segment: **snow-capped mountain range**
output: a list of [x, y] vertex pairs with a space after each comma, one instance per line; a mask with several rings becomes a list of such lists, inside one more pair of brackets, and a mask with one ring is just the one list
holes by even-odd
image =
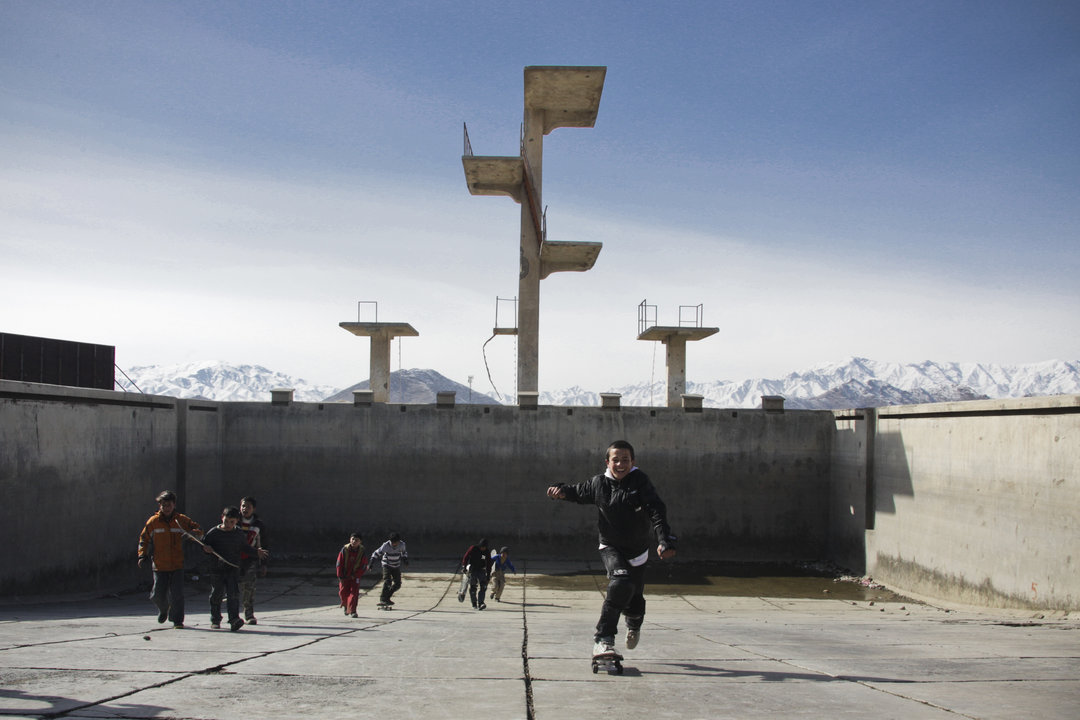
[[293, 388], [296, 401], [317, 402], [337, 392], [340, 388], [309, 383], [305, 380], [278, 373], [258, 365], [236, 365], [218, 361], [205, 361], [174, 365], [136, 366], [116, 374], [116, 384], [122, 389], [133, 392], [182, 398], [224, 401], [269, 401], [272, 388]]
[[[704, 407], [739, 408], [761, 407], [761, 396], [781, 396], [785, 398], [785, 407], [793, 409], [841, 409], [993, 398], [1023, 397], [1080, 393], [1080, 362], [1055, 360], [1021, 365], [1001, 365], [986, 363], [925, 362], [914, 364], [881, 362], [853, 356], [840, 362], [823, 364], [776, 379], [750, 379], [738, 381], [687, 382], [687, 393], [702, 395]], [[664, 405], [666, 397], [665, 382], [615, 388], [608, 391], [621, 393], [621, 404], [631, 406]], [[575, 387], [558, 393], [541, 393], [540, 403], [559, 405], [600, 405], [599, 393]]]
[[[764, 395], [785, 397], [785, 406], [792, 409], [841, 409], [977, 399], [1080, 394], [1080, 362], [1055, 360], [1022, 365], [934, 362], [907, 364], [883, 362], [855, 357], [838, 362], [823, 364], [776, 379], [719, 380], [705, 383], [687, 382], [687, 393], [702, 395], [705, 407], [730, 408], [758, 408]], [[351, 390], [367, 386], [365, 381], [346, 389], [314, 384], [254, 365], [234, 365], [223, 362], [203, 362], [184, 365], [132, 367], [116, 379], [121, 388], [157, 395], [225, 401], [269, 401], [271, 389], [286, 387], [294, 389], [294, 399], [301, 402], [351, 401]], [[495, 403], [493, 397], [452, 381], [434, 370], [400, 370], [391, 374], [391, 402], [434, 403], [436, 391], [455, 390], [457, 403]], [[623, 406], [663, 406], [667, 401], [664, 381], [597, 390], [577, 387], [539, 394], [540, 405], [600, 406], [600, 392], [618, 392]], [[516, 399], [505, 395], [502, 402], [515, 404]], [[394, 395], [396, 382], [401, 390], [400, 398]]]

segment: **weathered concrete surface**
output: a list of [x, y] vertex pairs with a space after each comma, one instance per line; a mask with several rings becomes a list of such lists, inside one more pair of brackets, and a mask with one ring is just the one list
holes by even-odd
[[878, 409], [874, 446], [872, 502], [875, 522], [866, 534], [867, 572], [882, 582], [911, 593], [974, 605], [1069, 609], [1080, 609], [1080, 396], [933, 404]]
[[639, 648], [627, 652], [624, 676], [592, 675], [587, 658], [601, 597], [599, 591], [550, 582], [550, 574], [585, 571], [585, 563], [528, 563], [518, 559], [519, 574], [511, 577], [504, 601], [481, 613], [455, 601], [456, 582], [442, 561], [408, 570], [394, 612], [376, 611], [373, 593], [361, 598], [359, 619], [346, 618], [338, 607], [332, 569], [281, 568], [258, 584], [258, 624], [234, 633], [210, 630], [203, 594], [188, 593], [188, 629], [175, 631], [156, 624], [152, 605], [141, 595], [67, 602], [52, 600], [0, 607], [0, 716], [24, 718], [176, 717], [210, 719], [252, 715], [262, 718], [467, 717], [564, 720], [595, 717], [700, 718], [850, 717], [909, 718], [1074, 718], [1080, 698], [1080, 623], [1063, 615], [1047, 618], [1003, 612], [950, 611], [916, 603], [717, 596], [699, 588], [693, 594], [649, 595], [648, 615]]
[[768, 561], [829, 560], [908, 593], [976, 605], [1078, 611], [1080, 602], [1080, 396], [940, 404], [848, 412], [633, 408], [460, 406], [315, 403], [218, 403], [0, 381], [0, 545], [21, 550], [0, 555], [0, 597], [29, 592], [127, 588], [135, 583], [135, 541], [142, 523], [155, 509], [152, 499], [163, 488], [178, 490], [181, 510], [207, 527], [217, 521], [222, 506], [254, 494], [278, 554], [322, 553], [357, 529], [374, 538], [395, 530], [420, 547], [457, 551], [465, 538], [495, 537], [536, 557], [560, 557], [595, 537], [595, 512], [548, 501], [542, 490], [555, 481], [581, 481], [602, 468], [602, 449], [614, 438], [628, 438], [667, 503], [672, 527], [684, 540], [683, 557]]

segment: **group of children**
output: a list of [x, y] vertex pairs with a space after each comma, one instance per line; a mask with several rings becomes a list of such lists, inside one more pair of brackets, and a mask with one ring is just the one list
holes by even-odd
[[[364, 551], [361, 532], [354, 532], [339, 552], [335, 564], [339, 587], [340, 606], [348, 617], [358, 617], [359, 583], [371, 564], [378, 562], [382, 565], [382, 586], [378, 606], [385, 609], [394, 606], [392, 596], [401, 586], [401, 569], [409, 563], [406, 544], [396, 532], [367, 558]], [[500, 602], [505, 585], [505, 571], [517, 572], [508, 556], [508, 547], [489, 553], [487, 540], [483, 539], [466, 551], [461, 563], [463, 582], [457, 601], [463, 602], [465, 594], [465, 581], [467, 581], [473, 608], [480, 610], [486, 609], [485, 599], [490, 581], [492, 588], [491, 597]]]
[[[158, 609], [158, 623], [171, 621], [175, 629], [183, 629], [185, 617], [183, 582], [184, 578], [184, 540], [189, 539], [202, 546], [204, 553], [212, 556], [210, 572], [211, 587], [210, 602], [211, 626], [217, 630], [221, 625], [221, 602], [225, 598], [230, 629], [235, 632], [246, 624], [257, 624], [254, 612], [255, 583], [257, 574], [265, 575], [269, 551], [266, 545], [265, 525], [255, 514], [256, 500], [250, 496], [242, 498], [240, 507], [230, 506], [223, 509], [220, 523], [204, 534], [198, 523], [182, 513], [176, 512], [176, 493], [164, 490], [156, 498], [160, 510], [147, 520], [139, 536], [138, 551], [138, 567], [143, 568], [147, 560], [151, 560], [154, 579], [150, 598]], [[240, 618], [241, 601], [244, 609], [245, 619]]]
[[[662, 561], [675, 556], [675, 538], [668, 525], [665, 506], [648, 476], [634, 465], [634, 450], [628, 441], [618, 440], [609, 445], [605, 453], [605, 471], [580, 484], [554, 484], [545, 491], [549, 498], [597, 506], [598, 515], [599, 551], [608, 576], [608, 586], [594, 637], [593, 657], [619, 657], [614, 644], [620, 618], [626, 621], [626, 649], [637, 647], [645, 614], [644, 569], [653, 548]], [[148, 519], [139, 537], [138, 563], [141, 568], [148, 557], [153, 561], [154, 581], [151, 598], [159, 610], [158, 623], [170, 620], [175, 628], [183, 628], [184, 612], [183, 579], [183, 540], [188, 537], [203, 546], [204, 552], [217, 558], [211, 571], [210, 611], [212, 628], [220, 628], [222, 596], [226, 598], [230, 629], [236, 631], [246, 623], [239, 616], [241, 581], [248, 584], [243, 600], [247, 624], [255, 624], [254, 609], [255, 562], [264, 568], [268, 553], [263, 525], [254, 514], [255, 498], [245, 497], [240, 506], [223, 509], [221, 523], [205, 534], [194, 520], [176, 511], [176, 494], [167, 490], [158, 496], [159, 511]], [[379, 608], [393, 607], [392, 595], [401, 587], [401, 569], [409, 563], [406, 545], [396, 531], [367, 558], [360, 533], [355, 531], [338, 554], [336, 566], [341, 606], [347, 616], [358, 617], [359, 582], [371, 563], [379, 562], [383, 568]], [[486, 538], [468, 548], [460, 563], [463, 579], [457, 599], [463, 603], [467, 588], [473, 608], [484, 610], [489, 581], [492, 588], [491, 597], [500, 602], [505, 585], [505, 570], [516, 572], [505, 547], [490, 552]]]

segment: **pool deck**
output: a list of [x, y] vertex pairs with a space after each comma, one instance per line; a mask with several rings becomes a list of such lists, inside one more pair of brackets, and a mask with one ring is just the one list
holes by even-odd
[[416, 562], [407, 572], [393, 612], [375, 609], [376, 593], [369, 590], [360, 600], [359, 618], [345, 617], [338, 604], [332, 568], [278, 567], [258, 584], [257, 624], [235, 632], [211, 629], [203, 588], [188, 585], [186, 628], [180, 631], [156, 622], [156, 611], [143, 592], [96, 599], [41, 598], [0, 604], [0, 718], [300, 718], [462, 718], [557, 720], [592, 718], [941, 718], [1076, 718], [1080, 704], [1080, 620], [1065, 614], [947, 608], [907, 601], [751, 597], [647, 592], [648, 612], [639, 647], [625, 653], [623, 675], [592, 674], [589, 661], [593, 630], [602, 598], [596, 587], [562, 587], [543, 576], [587, 571], [584, 563], [535, 562], [510, 578], [504, 598], [481, 613], [456, 600], [458, 582], [443, 562]]

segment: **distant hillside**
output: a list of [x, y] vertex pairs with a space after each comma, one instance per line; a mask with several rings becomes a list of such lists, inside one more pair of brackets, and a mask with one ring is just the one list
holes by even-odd
[[[493, 398], [447, 378], [434, 370], [426, 369], [408, 369], [391, 372], [390, 378], [389, 399], [390, 403], [419, 404], [432, 404], [436, 402], [436, 396], [438, 392], [454, 391], [456, 404], [501, 404]], [[325, 402], [353, 402], [353, 390], [370, 390], [370, 381], [366, 380], [325, 398]]]

